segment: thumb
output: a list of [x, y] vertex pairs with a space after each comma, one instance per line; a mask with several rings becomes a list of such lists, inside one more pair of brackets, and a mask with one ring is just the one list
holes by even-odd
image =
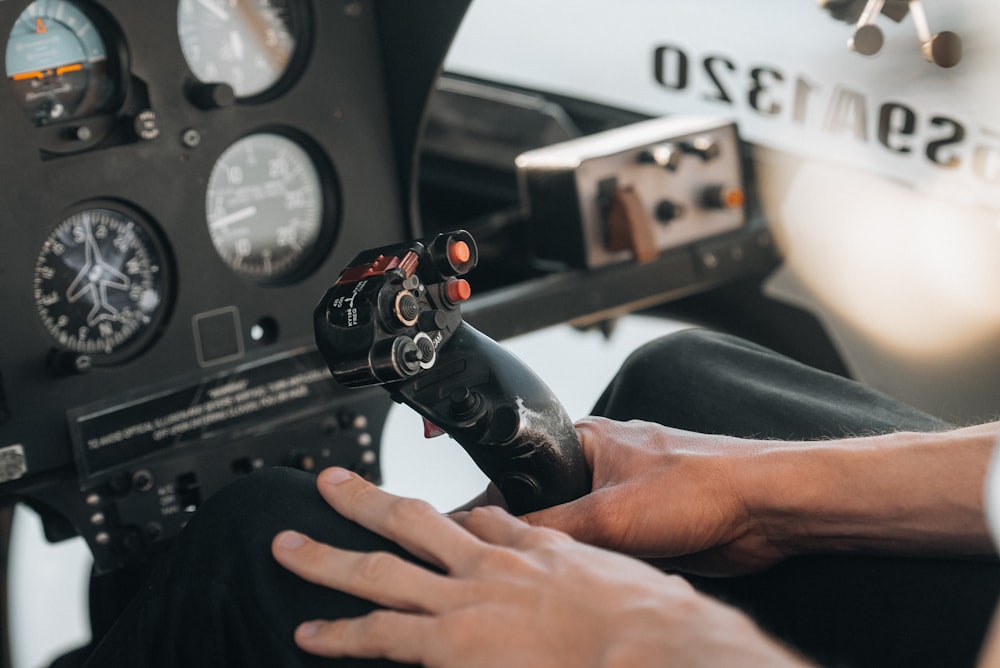
[[599, 527], [603, 524], [599, 521], [602, 492], [598, 490], [572, 501], [548, 508], [522, 515], [521, 519], [533, 526], [544, 527], [561, 531], [582, 542], [595, 543], [599, 537]]
[[452, 510], [449, 514], [462, 512], [471, 510], [473, 508], [483, 506], [498, 506], [507, 510], [507, 504], [502, 494], [499, 489], [494, 483], [490, 482], [488, 486], [483, 492], [460, 506]]

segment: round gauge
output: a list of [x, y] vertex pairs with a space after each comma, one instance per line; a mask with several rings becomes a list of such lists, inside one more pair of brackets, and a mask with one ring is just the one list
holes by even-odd
[[44, 242], [35, 264], [33, 283], [34, 300], [42, 324], [62, 349], [90, 356], [109, 356], [134, 352], [154, 335], [166, 309], [168, 276], [162, 247], [152, 229], [138, 217], [110, 209], [94, 208], [74, 213], [58, 225]]
[[38, 125], [87, 116], [104, 109], [114, 97], [118, 88], [117, 78], [111, 74], [107, 46], [100, 30], [81, 8], [71, 0], [36, 0], [24, 10], [16, 21], [7, 42], [5, 57], [6, 74], [18, 100]]
[[292, 25], [294, 0], [180, 0], [178, 7], [178, 34], [182, 52], [191, 70], [198, 80], [207, 84], [223, 83], [230, 85], [237, 97], [243, 98], [255, 96], [274, 86], [289, 69], [298, 43]]
[[[264, 283], [284, 282], [302, 276], [317, 257], [323, 240], [329, 237], [324, 228], [324, 191], [319, 171], [309, 154], [300, 144], [285, 136], [271, 133], [258, 133], [246, 137], [231, 145], [218, 159], [211, 172], [206, 193], [206, 212], [209, 232], [217, 253], [230, 268], [239, 275]], [[327, 203], [326, 210], [334, 209]]]

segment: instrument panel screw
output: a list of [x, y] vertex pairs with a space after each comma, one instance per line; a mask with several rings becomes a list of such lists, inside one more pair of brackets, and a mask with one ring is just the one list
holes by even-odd
[[201, 142], [201, 135], [196, 129], [188, 128], [182, 134], [182, 143], [189, 148], [196, 148]]
[[148, 491], [154, 486], [154, 479], [152, 473], [147, 470], [139, 470], [134, 473], [132, 479], [133, 484], [136, 489], [143, 492]]

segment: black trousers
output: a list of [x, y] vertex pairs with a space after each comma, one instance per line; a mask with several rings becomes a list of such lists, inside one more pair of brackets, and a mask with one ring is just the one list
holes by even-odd
[[[398, 547], [336, 515], [320, 498], [311, 475], [288, 469], [275, 469], [247, 476], [209, 499], [97, 649], [88, 666], [391, 666], [388, 661], [329, 661], [306, 655], [293, 645], [293, 628], [305, 619], [360, 615], [374, 607], [366, 601], [305, 583], [276, 564], [270, 556], [270, 541], [282, 529], [293, 529], [348, 549], [401, 551]], [[736, 578], [690, 578], [697, 587], [744, 609], [767, 630], [826, 666], [892, 666], [948, 668], [973, 665], [1000, 591], [1000, 566], [994, 562], [839, 556], [811, 556], [792, 559], [760, 574]], [[853, 382], [809, 368], [748, 342], [702, 330], [687, 330], [651, 343], [633, 353], [598, 401], [593, 413], [620, 420], [643, 419], [690, 430], [748, 437], [813, 440], [905, 430], [944, 430], [948, 424]]]

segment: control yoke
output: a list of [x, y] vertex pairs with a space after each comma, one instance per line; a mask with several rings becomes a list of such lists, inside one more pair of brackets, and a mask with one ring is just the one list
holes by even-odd
[[381, 384], [395, 400], [411, 407], [425, 419], [425, 435], [450, 434], [499, 488], [512, 512], [520, 514], [567, 502], [591, 491], [591, 476], [571, 419], [553, 393], [519, 358], [462, 320], [460, 305], [472, 295], [464, 275], [476, 266], [478, 253], [474, 239], [467, 231], [455, 231], [420, 240], [364, 251], [354, 259], [320, 301], [313, 314], [317, 345], [336, 381], [350, 388]]

